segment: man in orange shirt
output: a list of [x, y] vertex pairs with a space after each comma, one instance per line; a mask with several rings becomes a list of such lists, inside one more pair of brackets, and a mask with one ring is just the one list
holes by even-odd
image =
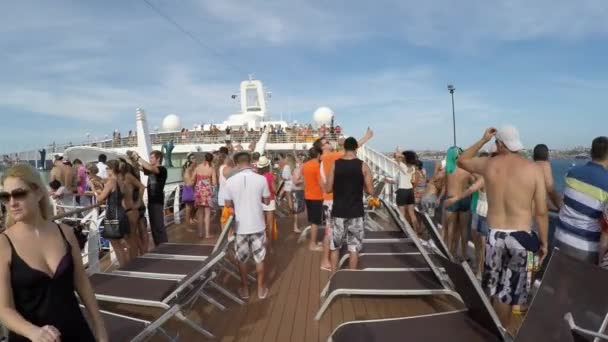
[[320, 175], [319, 150], [313, 147], [309, 151], [309, 155], [310, 159], [302, 165], [302, 173], [304, 180], [304, 194], [306, 205], [308, 220], [311, 226], [310, 233], [309, 249], [313, 251], [317, 251], [321, 250], [320, 247], [316, 246], [318, 227], [323, 224], [323, 195], [321, 179]]
[[[335, 151], [331, 143], [326, 138], [322, 137], [313, 142], [313, 148], [321, 149], [321, 179], [324, 186], [326, 179], [334, 165], [335, 161], [341, 158], [345, 153], [341, 151]], [[333, 193], [323, 193], [323, 206], [325, 222], [325, 234], [323, 242], [323, 255], [321, 259], [321, 269], [329, 271], [331, 270], [330, 256], [330, 227], [331, 209], [333, 205]], [[365, 134], [358, 142], [358, 146], [362, 146], [373, 137], [373, 131], [368, 127]], [[341, 139], [340, 143], [343, 144], [345, 140]]]

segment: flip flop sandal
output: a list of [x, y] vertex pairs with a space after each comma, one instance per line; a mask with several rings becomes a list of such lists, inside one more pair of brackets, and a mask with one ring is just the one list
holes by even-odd
[[269, 292], [269, 289], [268, 288], [264, 288], [261, 293], [258, 293], [259, 300], [260, 299], [264, 299], [268, 296]]
[[238, 292], [239, 296], [243, 299], [249, 299], [249, 295], [248, 291], [246, 292], [245, 292], [240, 288], [239, 287]]

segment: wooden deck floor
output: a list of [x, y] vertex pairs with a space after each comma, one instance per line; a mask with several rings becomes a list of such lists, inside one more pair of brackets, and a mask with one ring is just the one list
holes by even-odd
[[[202, 300], [197, 303], [189, 316], [210, 330], [222, 341], [326, 341], [333, 330], [341, 323], [354, 320], [399, 317], [438, 312], [462, 307], [460, 303], [449, 297], [398, 298], [394, 297], [351, 297], [336, 299], [320, 321], [315, 321], [313, 318], [320, 306], [320, 292], [328, 280], [329, 273], [319, 269], [321, 253], [308, 251], [304, 244], [297, 245], [297, 235], [293, 233], [290, 219], [278, 218], [279, 239], [274, 242], [274, 251], [267, 255], [266, 263], [268, 284], [270, 288], [269, 297], [264, 300], [258, 300], [254, 284], [250, 288], [250, 299], [246, 305], [240, 306], [211, 290], [208, 293], [227, 306], [227, 311], [221, 311]], [[184, 324], [175, 320], [166, 324], [166, 328], [172, 332], [179, 332], [181, 341], [201, 341], [206, 340]], [[125, 305], [102, 305], [102, 307], [141, 318], [152, 320], [160, 313]], [[170, 240], [177, 242], [202, 242], [184, 226], [172, 226], [169, 232]], [[222, 277], [228, 289], [235, 292], [239, 284], [233, 277]], [[159, 338], [154, 340], [163, 341]]]

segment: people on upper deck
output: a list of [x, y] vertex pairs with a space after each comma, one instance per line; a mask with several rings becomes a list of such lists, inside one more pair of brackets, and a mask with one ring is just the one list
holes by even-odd
[[[497, 314], [505, 327], [510, 328], [513, 306], [526, 304], [531, 284], [528, 280], [530, 262], [533, 254], [538, 253], [541, 260], [547, 255], [547, 242], [548, 220], [545, 181], [542, 171], [533, 161], [527, 159], [519, 153], [523, 148], [518, 132], [514, 126], [505, 126], [498, 129], [488, 128], [480, 139], [459, 156], [457, 162], [458, 166], [470, 173], [481, 175], [484, 180], [488, 204], [487, 219], [489, 230], [486, 246], [486, 257], [482, 279], [482, 287], [492, 299]], [[493, 157], [475, 157], [478, 151], [493, 138], [497, 147], [497, 155]], [[532, 222], [535, 218], [538, 227], [539, 235], [532, 232]]]
[[[78, 241], [70, 227], [51, 222], [52, 211], [49, 200], [49, 195], [38, 172], [31, 165], [21, 164], [6, 170], [3, 179], [3, 190], [0, 194], [0, 201], [8, 207], [7, 229], [0, 240], [0, 321], [10, 330], [9, 341], [64, 341], [109, 341], [104, 325], [92, 288], [84, 269]], [[85, 307], [93, 325], [87, 323], [80, 308], [76, 293]]]

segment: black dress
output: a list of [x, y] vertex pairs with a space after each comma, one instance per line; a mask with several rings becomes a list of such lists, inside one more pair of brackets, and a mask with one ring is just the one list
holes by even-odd
[[[40, 327], [47, 325], [53, 325], [61, 334], [60, 338], [62, 342], [75, 341], [95, 341], [93, 334], [79, 307], [74, 288], [74, 266], [71, 253], [71, 247], [59, 225], [58, 227], [66, 246], [66, 252], [56, 269], [55, 273], [52, 278], [46, 273], [31, 267], [17, 254], [9, 236], [3, 234], [8, 240], [11, 247], [11, 256], [10, 273], [15, 309], [29, 322]], [[9, 341], [29, 341], [29, 339], [10, 331]]]

